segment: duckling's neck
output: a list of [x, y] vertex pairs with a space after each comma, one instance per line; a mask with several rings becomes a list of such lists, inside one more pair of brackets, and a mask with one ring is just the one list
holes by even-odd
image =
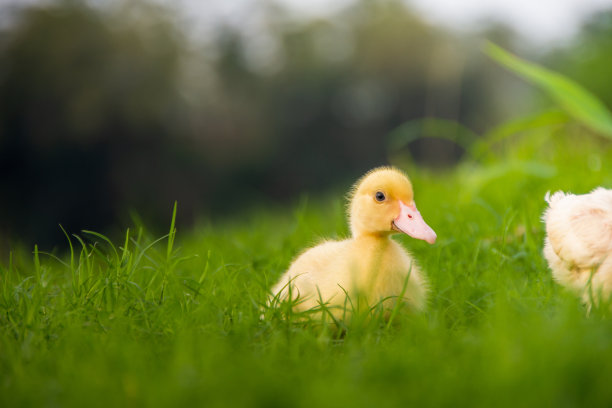
[[390, 242], [390, 238], [391, 234], [386, 232], [382, 233], [359, 233], [353, 235], [353, 240], [363, 242], [368, 242], [372, 244], [379, 243], [384, 243]]
[[390, 234], [359, 234], [353, 238], [354, 244], [354, 248], [359, 259], [359, 285], [362, 289], [374, 287], [376, 279], [380, 276], [384, 274], [386, 264], [385, 260], [389, 258], [389, 251], [393, 248]]

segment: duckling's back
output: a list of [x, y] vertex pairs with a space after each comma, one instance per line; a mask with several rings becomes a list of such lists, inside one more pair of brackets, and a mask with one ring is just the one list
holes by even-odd
[[543, 215], [547, 233], [543, 252], [548, 262], [554, 278], [560, 283], [581, 293], [587, 303], [591, 303], [589, 298], [601, 291], [608, 296], [612, 291], [612, 190], [599, 188], [588, 194], [576, 195], [559, 192], [545, 198], [550, 205]]
[[317, 306], [322, 302], [330, 306], [355, 308], [357, 300], [364, 299], [369, 306], [373, 306], [379, 301], [386, 298], [385, 305], [395, 304], [397, 297], [403, 294], [404, 300], [416, 309], [421, 309], [425, 306], [426, 286], [420, 271], [412, 259], [398, 243], [387, 238], [361, 239], [325, 242], [302, 253], [293, 263], [272, 291], [280, 299], [286, 299], [290, 291], [293, 299], [298, 298], [300, 302], [297, 308], [301, 310], [307, 310]]
[[333, 301], [340, 289], [339, 285], [348, 280], [347, 272], [350, 261], [347, 255], [350, 251], [350, 240], [342, 241], [327, 241], [305, 251], [296, 258], [286, 272], [272, 289], [272, 294], [280, 300], [286, 299], [290, 292], [293, 299], [299, 299], [299, 309], [306, 310], [317, 306], [322, 299], [324, 302]]

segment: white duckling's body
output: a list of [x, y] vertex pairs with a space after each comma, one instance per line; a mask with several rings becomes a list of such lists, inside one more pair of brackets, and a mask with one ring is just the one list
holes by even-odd
[[412, 258], [401, 245], [390, 238], [391, 234], [399, 231], [433, 244], [436, 238], [434, 231], [424, 222], [414, 203], [412, 187], [407, 177], [398, 170], [391, 168], [378, 168], [365, 175], [354, 188], [349, 209], [352, 238], [340, 241], [327, 241], [307, 250], [297, 257], [286, 272], [272, 289], [272, 294], [279, 300], [287, 299], [289, 294], [298, 301], [295, 308], [299, 310], [308, 310], [324, 304], [337, 315], [344, 313], [344, 306], [349, 311], [358, 307], [357, 303], [364, 301], [367, 308], [382, 300], [395, 303], [398, 296], [402, 296], [404, 301], [417, 310], [424, 309], [427, 290], [425, 280]]
[[545, 239], [544, 253], [555, 280], [579, 294], [588, 305], [602, 297], [609, 298], [612, 293], [612, 190], [598, 188], [587, 195], [575, 195], [558, 192], [546, 197], [549, 205], [543, 216], [547, 235]]

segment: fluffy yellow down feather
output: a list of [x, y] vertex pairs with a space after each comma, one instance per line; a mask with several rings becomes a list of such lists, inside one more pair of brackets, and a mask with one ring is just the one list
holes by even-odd
[[296, 258], [272, 290], [271, 304], [288, 298], [290, 292], [293, 299], [297, 299], [295, 309], [301, 311], [311, 309], [323, 304], [337, 317], [345, 313], [344, 305], [349, 312], [355, 308], [370, 307], [383, 300], [386, 308], [394, 305], [400, 294], [408, 305], [418, 310], [423, 309], [426, 302], [427, 287], [425, 279], [412, 258], [401, 245], [389, 238], [393, 233], [402, 232], [416, 238], [425, 240], [431, 244], [435, 242], [436, 234], [424, 221], [414, 203], [412, 186], [407, 176], [396, 168], [384, 167], [372, 170], [359, 180], [352, 190], [348, 212], [352, 237], [341, 241], [326, 241], [305, 251]]
[[543, 214], [543, 220], [546, 225], [546, 233], [544, 253], [555, 280], [579, 294], [589, 307], [602, 298], [607, 299], [612, 292], [612, 190], [598, 188], [588, 194], [580, 195], [558, 192], [546, 197], [549, 207]]

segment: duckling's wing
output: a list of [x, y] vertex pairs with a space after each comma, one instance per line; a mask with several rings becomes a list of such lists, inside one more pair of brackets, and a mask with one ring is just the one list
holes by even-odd
[[556, 193], [549, 199], [550, 207], [545, 214], [546, 230], [550, 244], [555, 253], [564, 261], [582, 268], [595, 268], [612, 252], [612, 191], [600, 188], [587, 195], [576, 195]]

